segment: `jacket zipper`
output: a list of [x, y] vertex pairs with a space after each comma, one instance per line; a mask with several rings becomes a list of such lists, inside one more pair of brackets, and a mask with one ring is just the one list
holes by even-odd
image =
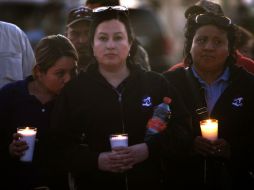
[[[121, 94], [117, 89], [114, 89], [113, 87], [113, 89], [116, 93], [118, 96], [118, 101], [120, 105], [121, 123], [122, 121], [122, 133], [126, 133], [124, 121], [123, 112], [122, 96], [124, 89]], [[128, 178], [127, 173], [123, 174], [125, 175], [125, 190], [126, 190], [130, 189], [128, 187]]]
[[121, 122], [122, 128], [122, 133], [126, 133], [125, 125], [124, 122], [123, 111], [122, 96], [123, 91], [122, 93], [121, 93], [115, 89], [113, 87], [113, 89], [116, 93], [118, 96], [118, 100], [120, 107]]

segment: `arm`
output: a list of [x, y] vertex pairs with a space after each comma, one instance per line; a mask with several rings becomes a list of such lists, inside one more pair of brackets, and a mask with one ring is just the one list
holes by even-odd
[[21, 44], [22, 56], [22, 65], [23, 75], [23, 79], [32, 74], [32, 71], [36, 61], [35, 62], [34, 52], [32, 48], [29, 40], [26, 35], [23, 31], [20, 31]]
[[128, 147], [131, 151], [134, 160], [134, 164], [144, 161], [148, 158], [155, 159], [159, 158], [162, 156], [176, 156], [174, 157], [184, 156], [189, 153], [192, 138], [191, 131], [191, 120], [190, 116], [183, 105], [181, 101], [176, 94], [176, 91], [170, 86], [166, 86], [169, 84], [167, 83], [161, 88], [165, 90], [163, 94], [167, 97], [172, 98], [172, 104], [169, 105], [172, 110], [172, 116], [168, 123], [167, 128], [162, 132], [151, 135], [151, 138], [147, 138], [144, 143], [138, 144]]
[[191, 117], [179, 95], [175, 88], [171, 85], [165, 82], [164, 87], [167, 91], [168, 97], [172, 98], [171, 108], [172, 110], [172, 114], [171, 118], [168, 122], [167, 128], [161, 133], [157, 135], [154, 135], [152, 139], [146, 142], [149, 148], [149, 155], [151, 156], [155, 155], [174, 156], [178, 157], [183, 156], [189, 153], [191, 146], [192, 138], [193, 140], [191, 125]]

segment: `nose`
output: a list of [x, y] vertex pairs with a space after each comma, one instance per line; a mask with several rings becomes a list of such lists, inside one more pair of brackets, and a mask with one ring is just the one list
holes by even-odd
[[208, 41], [205, 45], [204, 48], [208, 50], [213, 50], [216, 46], [212, 41]]
[[110, 40], [107, 41], [106, 47], [110, 49], [114, 48], [115, 46], [115, 42], [114, 41], [110, 39]]

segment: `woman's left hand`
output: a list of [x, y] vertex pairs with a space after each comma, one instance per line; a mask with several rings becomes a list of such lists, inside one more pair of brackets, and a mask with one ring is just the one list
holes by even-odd
[[133, 165], [141, 162], [147, 159], [149, 155], [148, 147], [147, 147], [146, 143], [139, 143], [141, 144], [136, 144], [128, 147], [129, 151], [130, 149], [130, 154], [131, 154], [133, 159], [133, 163], [132, 163]]
[[230, 145], [226, 140], [221, 138], [222, 139], [220, 139], [213, 141], [213, 143], [216, 148], [216, 150], [214, 154], [215, 156], [222, 157], [226, 159], [229, 159], [231, 154]]
[[21, 157], [24, 153], [24, 151], [28, 149], [28, 146], [26, 142], [24, 141], [22, 141], [22, 135], [18, 133], [14, 133], [13, 135], [13, 139], [10, 145], [9, 146], [9, 152], [11, 156], [16, 157]]

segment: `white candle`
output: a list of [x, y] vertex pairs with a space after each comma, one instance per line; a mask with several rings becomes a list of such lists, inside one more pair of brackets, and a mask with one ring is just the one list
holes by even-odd
[[214, 119], [206, 119], [208, 120], [204, 120], [200, 121], [200, 125], [201, 131], [203, 137], [213, 141], [214, 139], [215, 141], [218, 137], [218, 120]]
[[111, 148], [120, 147], [128, 147], [128, 135], [126, 134], [114, 134], [110, 136], [110, 140]]
[[27, 162], [31, 162], [33, 158], [34, 147], [35, 143], [35, 139], [37, 131], [37, 129], [36, 128], [26, 127], [21, 127], [23, 128], [18, 128], [17, 131], [19, 133], [22, 135], [22, 140], [26, 141], [27, 144], [29, 148], [25, 151], [23, 156], [19, 159], [22, 161]]

